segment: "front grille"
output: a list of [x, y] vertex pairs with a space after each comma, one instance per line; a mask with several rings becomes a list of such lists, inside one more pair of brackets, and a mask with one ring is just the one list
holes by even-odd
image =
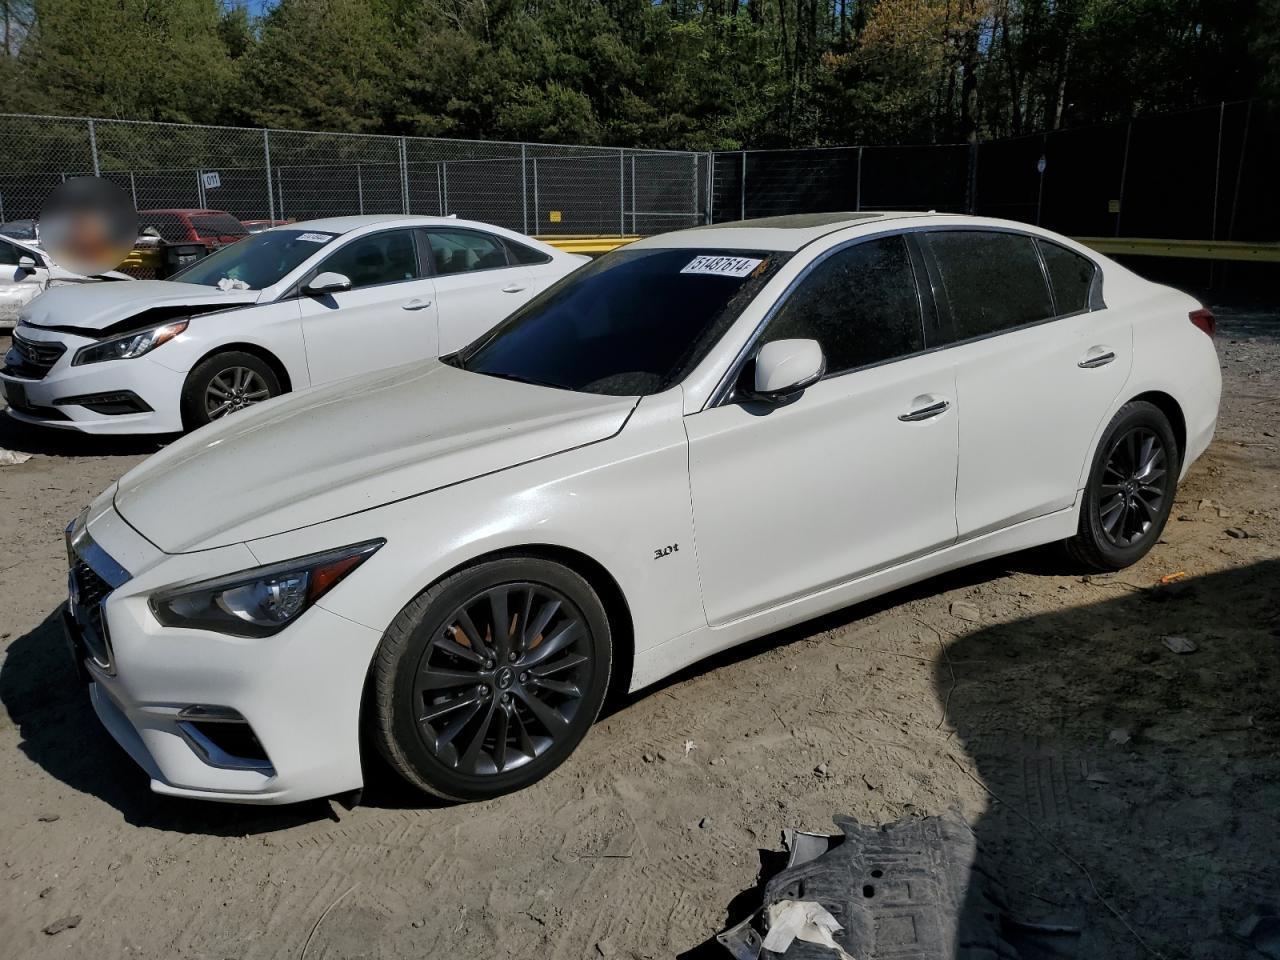
[[39, 342], [23, 338], [15, 332], [12, 336], [12, 344], [5, 357], [5, 372], [17, 376], [29, 379], [43, 379], [61, 356], [66, 352], [66, 344], [50, 342]]
[[74, 582], [72, 616], [81, 627], [84, 642], [94, 660], [109, 671], [113, 668], [109, 642], [102, 604], [112, 591], [112, 587], [83, 560], [77, 556], [71, 568], [70, 575]]

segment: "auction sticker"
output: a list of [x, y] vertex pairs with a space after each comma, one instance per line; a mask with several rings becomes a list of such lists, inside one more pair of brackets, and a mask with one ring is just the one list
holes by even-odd
[[300, 241], [304, 241], [318, 243], [326, 243], [332, 239], [335, 235], [325, 233], [309, 232], [300, 234], [297, 238]]
[[747, 277], [763, 260], [740, 257], [703, 255], [696, 257], [679, 272], [683, 274], [696, 274], [740, 278]]

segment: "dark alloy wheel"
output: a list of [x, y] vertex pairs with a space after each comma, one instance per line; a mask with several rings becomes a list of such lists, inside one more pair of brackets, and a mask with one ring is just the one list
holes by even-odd
[[1132, 547], [1148, 534], [1161, 516], [1168, 491], [1168, 457], [1162, 441], [1153, 430], [1139, 426], [1129, 430], [1115, 440], [1106, 456], [1097, 507], [1100, 525], [1109, 542], [1120, 548]]
[[588, 583], [571, 570], [538, 558], [508, 558], [482, 564], [441, 581], [404, 609], [386, 635], [374, 666], [375, 734], [383, 754], [400, 774], [425, 791], [453, 800], [480, 799], [528, 786], [560, 764], [574, 749], [598, 714], [608, 683], [611, 665], [608, 622], [600, 601]]
[[1098, 447], [1086, 486], [1077, 535], [1066, 543], [1070, 554], [1083, 565], [1098, 570], [1117, 570], [1135, 563], [1154, 545], [1164, 527], [1172, 507], [1181, 458], [1169, 420], [1160, 409], [1144, 401], [1133, 401], [1123, 406], [1109, 424]]

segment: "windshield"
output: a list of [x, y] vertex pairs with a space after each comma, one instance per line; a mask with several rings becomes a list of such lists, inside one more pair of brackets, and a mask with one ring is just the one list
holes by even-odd
[[523, 307], [483, 338], [457, 354], [450, 362], [469, 371], [583, 392], [623, 396], [657, 393], [680, 381], [694, 367], [789, 255], [776, 252], [710, 250], [687, 248], [624, 248], [577, 270]]
[[299, 230], [273, 230], [250, 236], [205, 257], [172, 276], [170, 280], [208, 286], [229, 285], [238, 289], [260, 290], [277, 282], [336, 237], [333, 233]]

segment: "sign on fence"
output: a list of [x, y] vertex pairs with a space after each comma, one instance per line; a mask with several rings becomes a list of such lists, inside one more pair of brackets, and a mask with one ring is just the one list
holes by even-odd
[[205, 189], [211, 189], [218, 188], [222, 185], [219, 172], [204, 172], [202, 176], [203, 185]]

